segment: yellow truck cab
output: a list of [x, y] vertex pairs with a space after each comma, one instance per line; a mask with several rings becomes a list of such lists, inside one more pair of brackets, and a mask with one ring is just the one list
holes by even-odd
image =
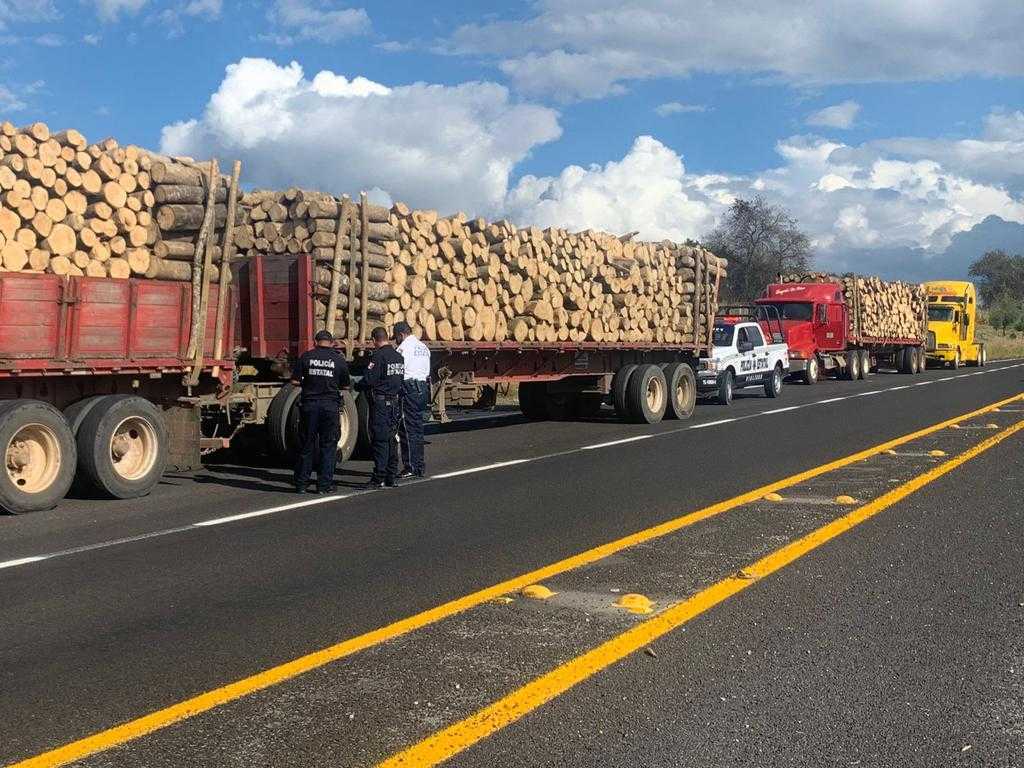
[[929, 362], [938, 363], [958, 369], [962, 363], [983, 367], [987, 359], [984, 344], [975, 342], [975, 332], [977, 324], [977, 297], [974, 283], [963, 281], [934, 281], [925, 283], [928, 299], [928, 334], [926, 353]]

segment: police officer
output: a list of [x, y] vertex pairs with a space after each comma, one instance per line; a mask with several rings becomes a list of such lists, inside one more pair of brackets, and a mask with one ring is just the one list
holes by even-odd
[[349, 387], [350, 378], [346, 360], [334, 347], [334, 338], [330, 332], [321, 329], [315, 336], [316, 347], [302, 354], [295, 365], [291, 379], [293, 385], [301, 387], [300, 412], [300, 451], [296, 461], [294, 477], [296, 492], [305, 494], [313, 467], [314, 452], [316, 456], [317, 481], [318, 493], [328, 493], [334, 490], [333, 477], [337, 456], [337, 444], [340, 437], [340, 411], [342, 399], [341, 391]]
[[391, 344], [387, 331], [381, 326], [372, 331], [371, 337], [375, 347], [359, 388], [369, 392], [371, 400], [370, 425], [374, 467], [368, 487], [376, 488], [397, 486], [398, 464], [397, 434], [401, 415], [401, 401], [404, 377], [404, 360]]
[[399, 432], [403, 465], [403, 471], [400, 477], [425, 477], [423, 422], [423, 412], [429, 399], [428, 380], [430, 373], [430, 349], [414, 335], [408, 323], [403, 321], [395, 324], [394, 331], [398, 351], [404, 359], [405, 371], [401, 426]]

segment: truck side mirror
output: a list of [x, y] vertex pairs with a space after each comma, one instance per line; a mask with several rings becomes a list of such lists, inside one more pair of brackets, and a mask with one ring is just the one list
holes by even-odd
[[738, 343], [737, 348], [740, 353], [745, 353], [753, 351], [754, 347], [753, 342], [747, 341], [742, 341]]

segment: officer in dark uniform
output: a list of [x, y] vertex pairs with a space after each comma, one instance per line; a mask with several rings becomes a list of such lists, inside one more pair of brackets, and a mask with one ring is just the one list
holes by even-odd
[[344, 357], [334, 346], [334, 338], [330, 332], [321, 329], [315, 336], [316, 347], [302, 354], [295, 365], [291, 380], [292, 384], [301, 387], [300, 412], [300, 451], [296, 461], [294, 479], [297, 493], [305, 493], [310, 479], [315, 453], [316, 459], [318, 493], [333, 492], [333, 475], [337, 457], [337, 444], [340, 437], [340, 412], [342, 400], [342, 390], [350, 386], [349, 370]]
[[402, 412], [401, 395], [404, 385], [404, 361], [402, 355], [392, 346], [386, 328], [377, 327], [372, 332], [371, 338], [376, 346], [359, 387], [369, 393], [371, 401], [370, 426], [374, 466], [373, 473], [368, 484], [370, 488], [394, 487], [398, 485], [398, 455], [397, 434]]

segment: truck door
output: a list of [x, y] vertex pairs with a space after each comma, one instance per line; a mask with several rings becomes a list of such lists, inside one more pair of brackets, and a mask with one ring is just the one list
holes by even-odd
[[827, 351], [834, 351], [845, 348], [846, 309], [844, 304], [830, 303], [815, 304], [815, 340], [819, 349]]

